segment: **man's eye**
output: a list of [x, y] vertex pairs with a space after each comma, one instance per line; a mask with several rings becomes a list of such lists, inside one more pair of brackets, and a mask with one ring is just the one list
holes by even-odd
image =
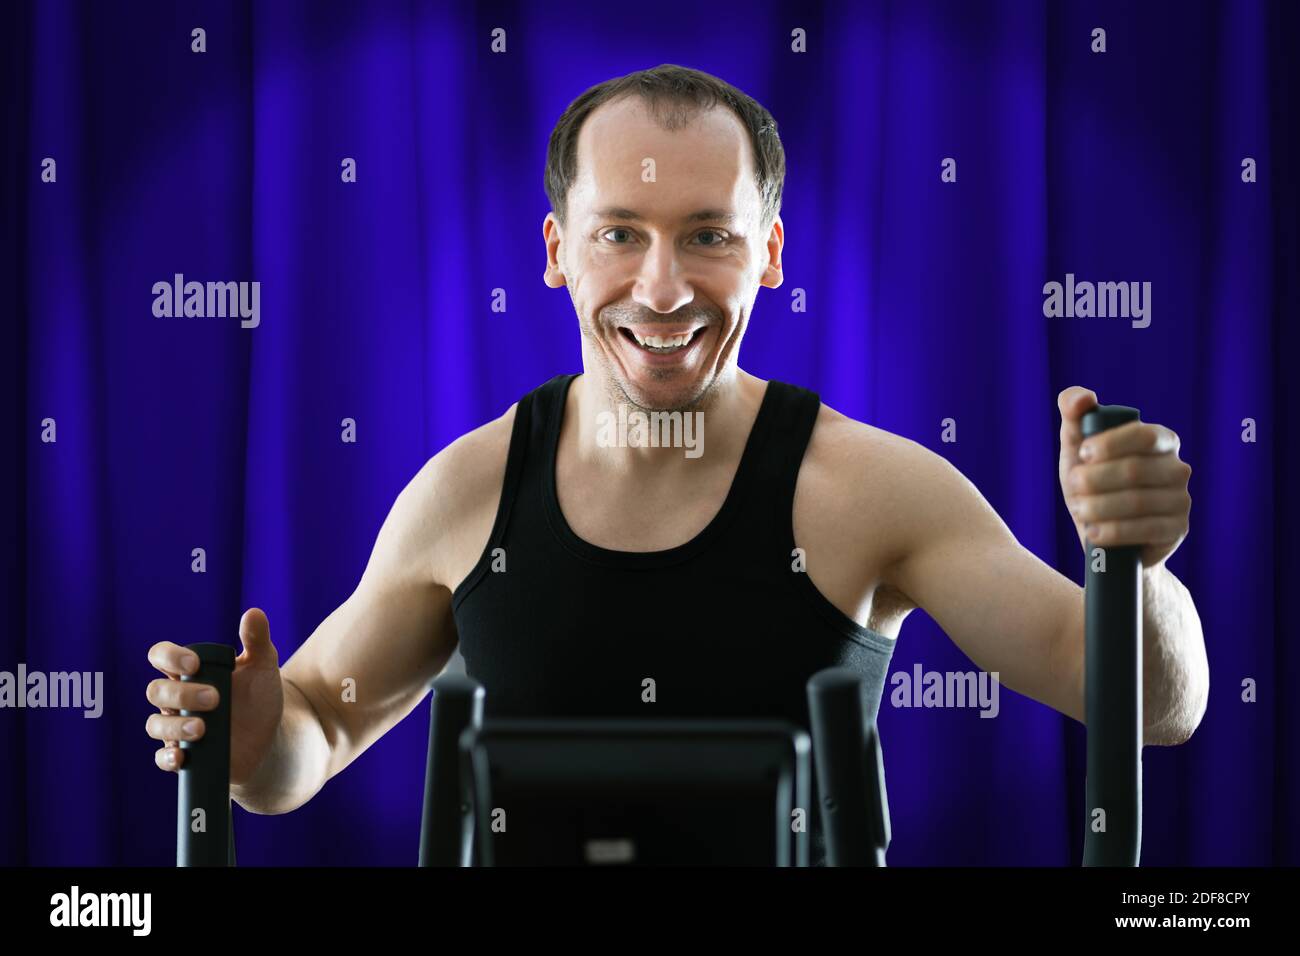
[[630, 237], [630, 231], [622, 228], [609, 229], [605, 234], [605, 238], [610, 239], [616, 244], [626, 244], [626, 240], [612, 239], [610, 238], [621, 234], [622, 235]]
[[726, 243], [726, 238], [724, 234], [717, 230], [704, 230], [697, 234], [697, 240], [702, 240], [706, 237], [714, 237], [709, 241], [701, 241], [701, 244], [707, 246], [718, 246]]

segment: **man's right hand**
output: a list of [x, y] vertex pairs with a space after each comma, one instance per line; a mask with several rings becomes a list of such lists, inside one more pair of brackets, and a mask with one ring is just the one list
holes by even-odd
[[[240, 637], [243, 647], [232, 676], [231, 786], [248, 782], [272, 748], [284, 709], [284, 693], [277, 652], [270, 639], [268, 619], [260, 609], [250, 608], [240, 621]], [[148, 661], [166, 676], [149, 682], [145, 697], [161, 711], [148, 717], [145, 728], [148, 735], [165, 743], [155, 754], [155, 762], [162, 770], [175, 771], [183, 765], [185, 751], [178, 746], [179, 740], [200, 740], [205, 730], [205, 720], [195, 714], [184, 718], [177, 713], [181, 709], [193, 712], [214, 709], [216, 690], [207, 684], [180, 680], [180, 675], [193, 673], [198, 666], [197, 656], [179, 644], [163, 640], [149, 649]], [[204, 692], [214, 695], [212, 700], [204, 700]]]

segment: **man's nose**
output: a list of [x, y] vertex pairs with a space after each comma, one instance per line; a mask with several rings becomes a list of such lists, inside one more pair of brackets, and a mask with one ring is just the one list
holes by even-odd
[[662, 314], [672, 313], [694, 300], [694, 291], [686, 279], [673, 244], [655, 239], [643, 258], [640, 271], [631, 296], [638, 304]]

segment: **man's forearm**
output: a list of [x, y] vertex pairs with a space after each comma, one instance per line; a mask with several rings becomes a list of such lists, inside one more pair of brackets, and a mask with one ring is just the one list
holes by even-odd
[[[1200, 723], [1208, 697], [1208, 666], [1200, 620], [1188, 590], [1163, 565], [1142, 570], [1143, 640], [1143, 745], [1176, 745], [1185, 742]], [[1084, 613], [1085, 598], [1083, 589], [1079, 589], [1076, 608], [1063, 645], [1064, 662], [1060, 668], [1069, 675], [1073, 708], [1063, 711], [1085, 723], [1085, 681], [1086, 661]]]
[[1209, 671], [1201, 623], [1190, 594], [1185, 587], [1163, 564], [1142, 571], [1143, 597], [1144, 745], [1174, 745], [1183, 743], [1191, 736], [1203, 717], [1208, 699]]
[[261, 814], [277, 814], [290, 812], [305, 803], [320, 790], [328, 779], [330, 746], [318, 715], [308, 698], [289, 679], [283, 679], [284, 705], [282, 718], [270, 751], [250, 780], [239, 786], [231, 785], [231, 797], [249, 812]]

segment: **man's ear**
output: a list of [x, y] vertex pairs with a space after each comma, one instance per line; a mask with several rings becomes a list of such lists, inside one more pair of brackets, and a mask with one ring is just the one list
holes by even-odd
[[548, 287], [557, 288], [566, 286], [566, 278], [559, 265], [559, 251], [562, 239], [562, 229], [553, 211], [548, 213], [543, 222], [543, 234], [547, 255], [547, 262], [544, 274], [544, 281]]
[[760, 279], [760, 284], [770, 288], [777, 288], [783, 283], [783, 275], [781, 258], [784, 242], [783, 224], [779, 214], [773, 223], [766, 242], [766, 249], [768, 257], [768, 264], [764, 270]]

